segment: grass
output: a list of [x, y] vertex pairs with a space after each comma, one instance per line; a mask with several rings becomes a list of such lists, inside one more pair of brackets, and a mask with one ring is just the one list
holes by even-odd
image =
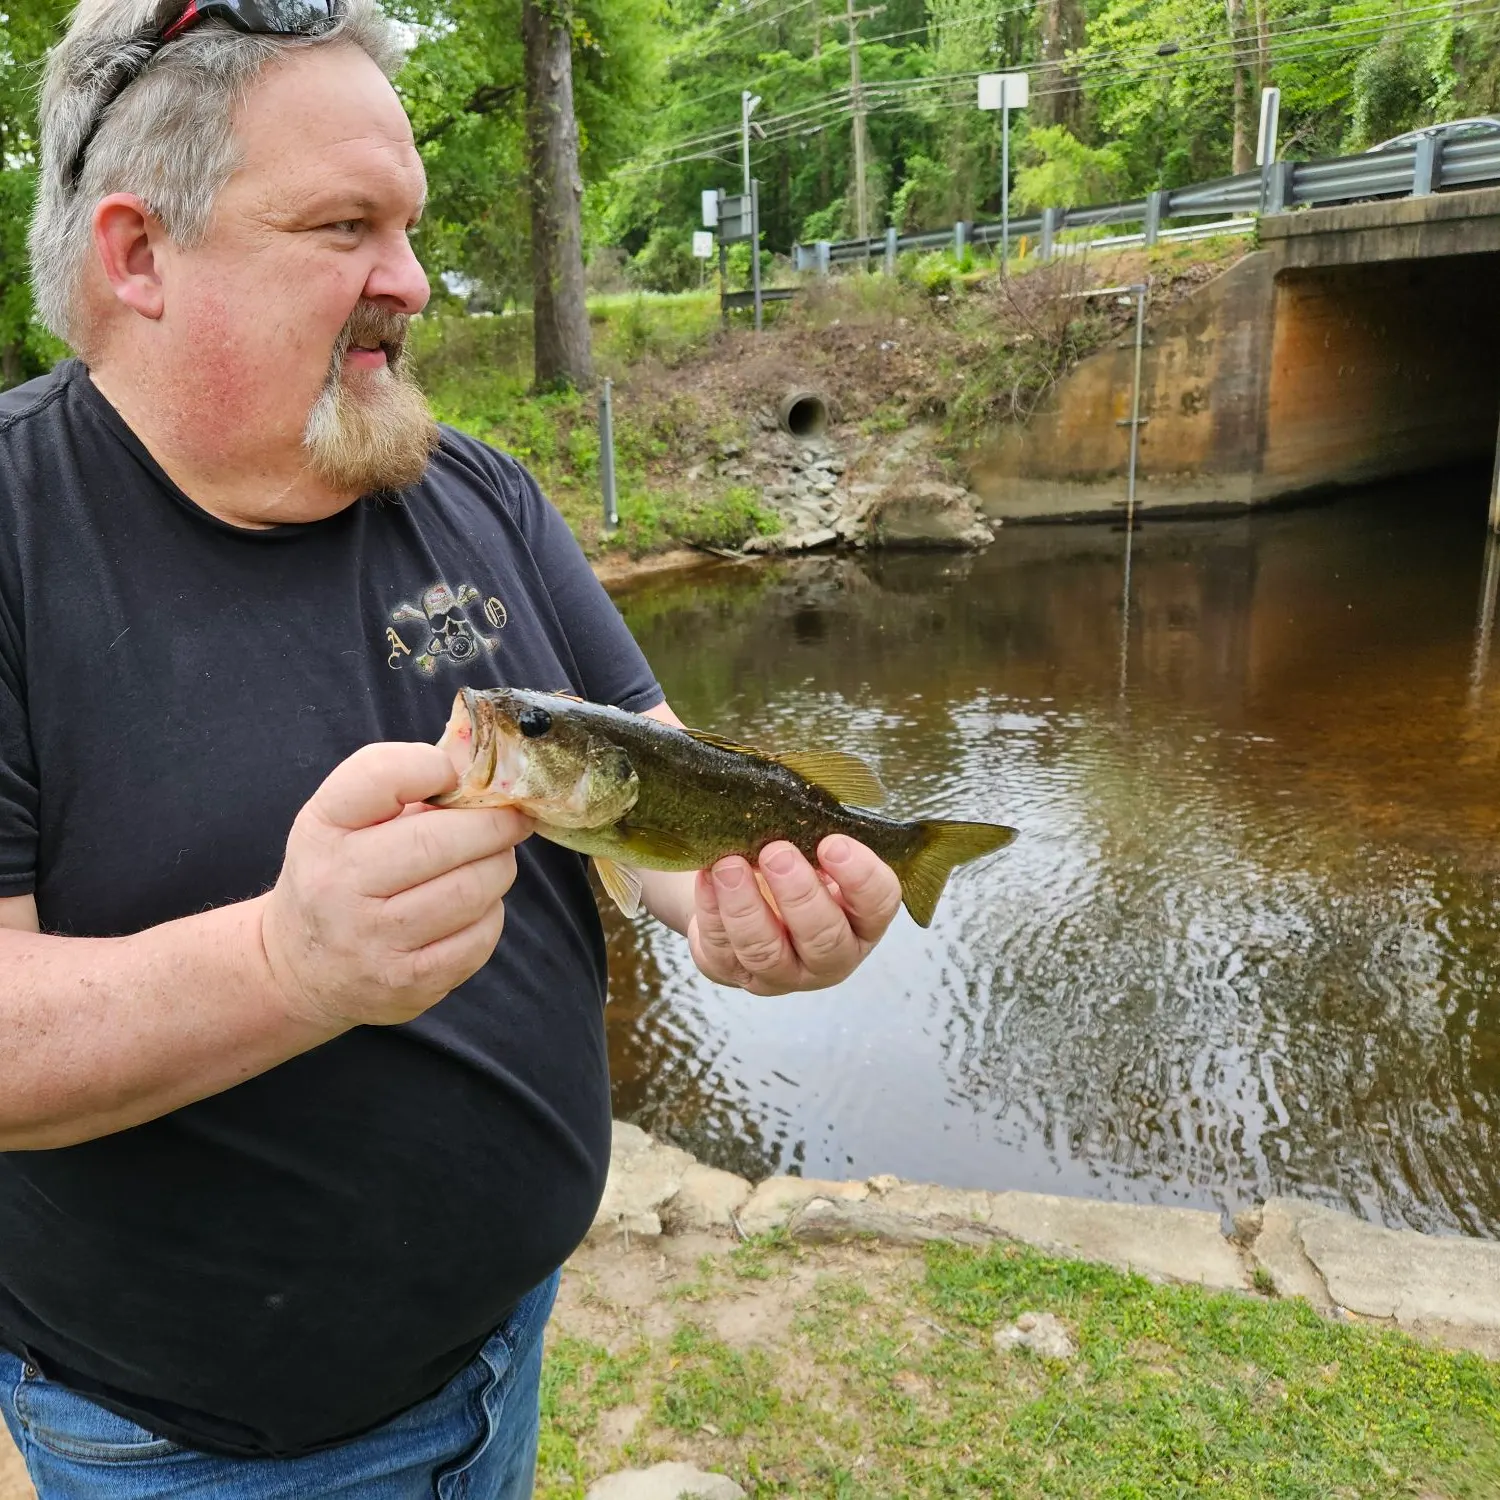
[[[614, 410], [619, 531], [607, 535], [603, 527], [597, 396], [573, 391], [539, 394], [532, 391], [530, 318], [450, 315], [419, 319], [411, 335], [419, 374], [437, 417], [510, 453], [530, 468], [589, 552], [614, 547], [639, 555], [677, 544], [730, 549], [776, 528], [776, 519], [749, 488], [719, 483], [688, 484], [665, 472], [686, 446], [699, 440], [696, 407], [670, 397], [641, 406], [621, 401]], [[591, 300], [595, 362], [600, 374], [617, 377], [648, 357], [669, 368], [698, 350], [718, 329], [717, 303], [713, 294], [689, 293], [672, 297], [639, 295]]]
[[[728, 1473], [756, 1497], [1014, 1497], [1018, 1500], [1164, 1500], [1203, 1495], [1219, 1500], [1324, 1500], [1366, 1496], [1469, 1500], [1500, 1494], [1500, 1366], [1422, 1345], [1400, 1334], [1323, 1320], [1304, 1303], [1173, 1287], [1008, 1245], [984, 1250], [930, 1246], [913, 1276], [825, 1275], [801, 1299], [790, 1335], [738, 1349], [712, 1336], [712, 1306], [678, 1304], [675, 1330], [657, 1340], [635, 1337], [622, 1354], [566, 1335], [548, 1345], [540, 1500], [576, 1500], [601, 1469], [681, 1458]], [[769, 1277], [787, 1287], [807, 1252], [784, 1243], [756, 1242], [699, 1264], [693, 1284], [738, 1296]], [[992, 1350], [991, 1333], [1026, 1311], [1052, 1311], [1072, 1329], [1080, 1355], [1066, 1364]], [[600, 1437], [609, 1413], [624, 1407], [639, 1415], [632, 1436], [618, 1446]]]

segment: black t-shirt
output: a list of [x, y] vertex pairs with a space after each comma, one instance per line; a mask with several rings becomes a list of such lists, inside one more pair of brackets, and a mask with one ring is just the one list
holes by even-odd
[[[436, 741], [460, 684], [564, 690], [637, 711], [662, 700], [646, 663], [556, 511], [516, 462], [448, 429], [425, 479], [397, 497], [369, 498], [322, 522], [249, 532], [212, 519], [174, 486], [75, 361], [0, 398], [0, 897], [35, 893], [44, 932], [81, 937], [120, 935], [265, 892], [276, 880], [293, 816], [335, 764], [369, 741]], [[584, 1236], [601, 1195], [609, 1154], [610, 1110], [603, 1022], [605, 959], [598, 913], [580, 856], [534, 838], [522, 845], [503, 938], [486, 968], [422, 1017], [398, 1028], [362, 1027], [241, 1085], [142, 1126], [64, 1149], [0, 1154], [0, 1343], [158, 1433], [212, 1452], [295, 1455], [351, 1437], [431, 1395], [466, 1364], [523, 1293], [557, 1267]]]

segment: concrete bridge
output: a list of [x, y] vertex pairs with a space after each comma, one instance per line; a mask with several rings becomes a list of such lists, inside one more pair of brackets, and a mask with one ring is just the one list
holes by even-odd
[[[1137, 508], [1158, 511], [1238, 509], [1483, 458], [1495, 452], [1500, 425], [1500, 187], [1264, 216], [1256, 249], [1221, 276], [1148, 324], [1143, 371]], [[1066, 379], [1028, 426], [1006, 430], [974, 461], [972, 481], [990, 515], [1017, 521], [1110, 514], [1123, 507], [1134, 355], [1131, 339], [1086, 358]], [[1500, 525], [1499, 488], [1491, 521]]]

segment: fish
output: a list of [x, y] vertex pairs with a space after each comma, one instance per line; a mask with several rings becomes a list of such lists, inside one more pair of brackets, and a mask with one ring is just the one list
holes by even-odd
[[1017, 830], [996, 824], [952, 821], [897, 821], [868, 810], [884, 801], [885, 791], [872, 767], [851, 754], [829, 748], [778, 753], [739, 744], [703, 730], [674, 727], [647, 716], [561, 694], [515, 688], [463, 689], [458, 693], [440, 742], [459, 775], [456, 789], [430, 800], [439, 807], [513, 807], [534, 820], [537, 835], [593, 858], [606, 893], [628, 917], [642, 909], [639, 870], [696, 871], [732, 854], [754, 861], [771, 841], [787, 840], [815, 863], [817, 846], [828, 835], [843, 834], [871, 848], [899, 877], [904, 905], [919, 927], [929, 927], [952, 869], [1011, 844]]

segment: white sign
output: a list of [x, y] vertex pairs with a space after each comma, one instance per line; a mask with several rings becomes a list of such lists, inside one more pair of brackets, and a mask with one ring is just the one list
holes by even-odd
[[1260, 123], [1256, 159], [1256, 164], [1263, 167], [1273, 164], [1276, 158], [1279, 119], [1280, 89], [1275, 87], [1267, 87], [1262, 90]]
[[692, 243], [692, 252], [694, 257], [704, 261], [712, 258], [715, 252], [715, 237], [710, 231], [694, 231]]
[[719, 190], [703, 190], [701, 194], [702, 216], [702, 223], [709, 228], [716, 227], [719, 221]]
[[978, 77], [978, 107], [982, 110], [992, 110], [1026, 108], [1029, 102], [1029, 76], [1025, 73], [1010, 73], [1006, 74], [983, 74]]

